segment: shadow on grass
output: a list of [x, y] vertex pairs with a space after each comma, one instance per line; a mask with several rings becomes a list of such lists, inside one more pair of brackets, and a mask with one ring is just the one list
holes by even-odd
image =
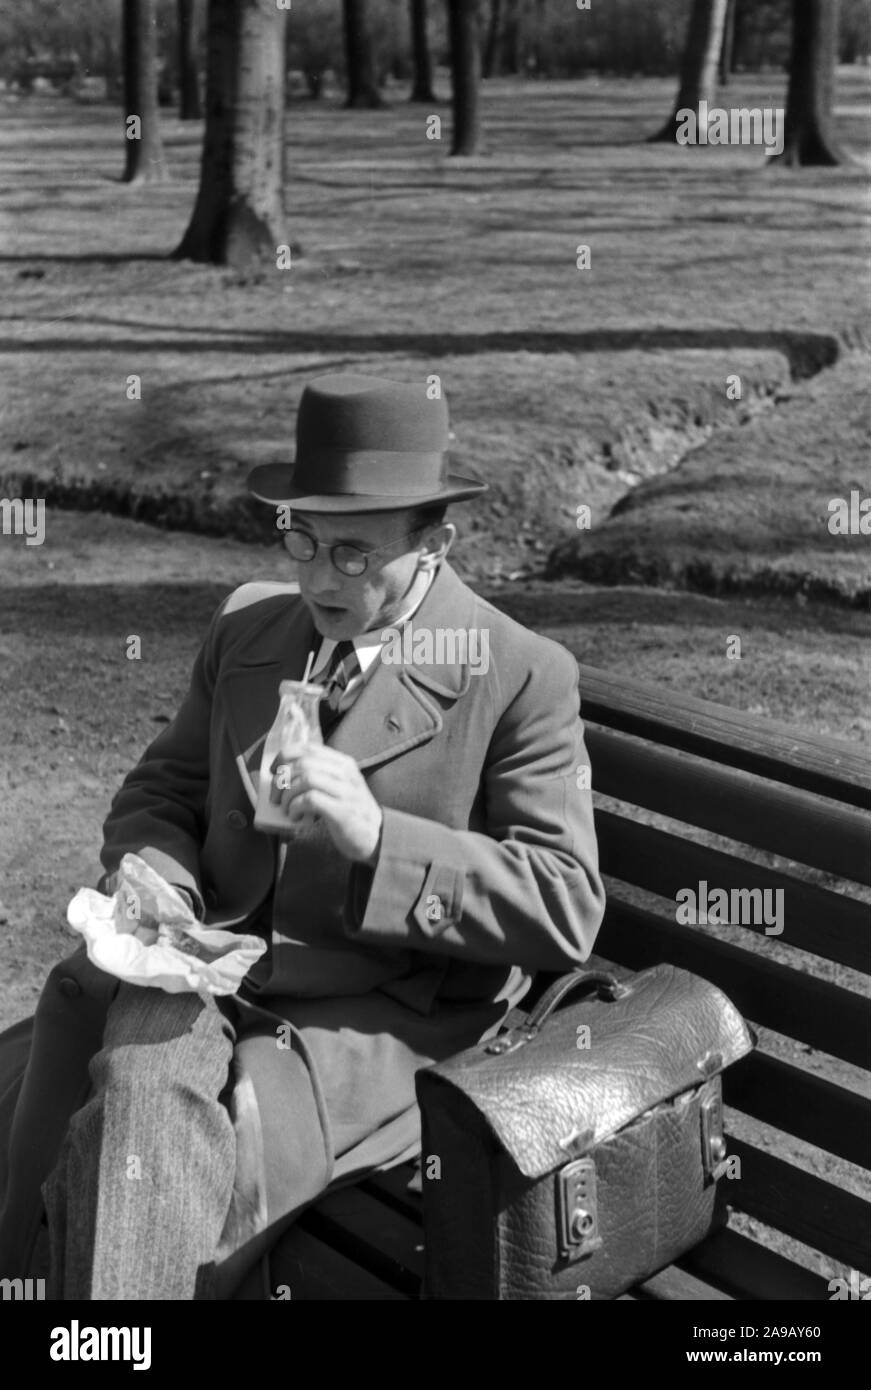
[[[722, 628], [740, 623], [740, 631], [810, 631], [868, 635], [868, 615], [844, 608], [820, 611], [763, 595], [749, 607], [746, 596], [709, 597], [695, 593], [608, 588], [604, 590], [554, 583], [531, 590], [519, 587], [495, 586], [485, 583], [471, 585], [485, 599], [521, 623], [539, 630], [567, 625], [597, 627], [604, 623], [633, 628], [642, 623], [694, 630], [707, 623]], [[54, 633], [91, 640], [106, 632], [159, 629], [163, 638], [190, 632], [192, 640], [200, 640], [216, 608], [234, 587], [233, 583], [160, 581], [110, 584], [40, 584], [8, 588], [4, 597], [4, 626], [37, 625], [43, 640]]]
[[[71, 339], [62, 337], [18, 338], [0, 338], [0, 351], [22, 352], [71, 351], [199, 352], [234, 351], [264, 355], [295, 353], [350, 353], [356, 356], [402, 354], [431, 358], [474, 355], [480, 353], [579, 353], [649, 351], [773, 350], [785, 354], [793, 380], [807, 379], [836, 363], [840, 355], [839, 339], [830, 334], [784, 330], [759, 330], [707, 327], [609, 330], [605, 329], [583, 332], [514, 330], [434, 334], [407, 332], [371, 334], [226, 330], [219, 344], [215, 340], [222, 331], [209, 328], [187, 328], [187, 336], [156, 338]], [[141, 324], [142, 329], [153, 331], [162, 326]], [[118, 327], [136, 326], [122, 323]]]

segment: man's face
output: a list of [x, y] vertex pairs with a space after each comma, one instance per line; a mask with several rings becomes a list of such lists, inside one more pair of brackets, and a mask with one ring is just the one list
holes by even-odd
[[[406, 537], [414, 522], [414, 510], [376, 513], [335, 515], [291, 512], [291, 529], [304, 531], [320, 544], [313, 559], [306, 562], [295, 562], [301, 594], [319, 633], [336, 641], [388, 626], [401, 614], [404, 598], [427, 555], [434, 554], [428, 535], [440, 534], [447, 528], [440, 528], [419, 537]], [[334, 567], [330, 556], [330, 547], [338, 543], [352, 544], [364, 550], [383, 547], [392, 541], [397, 542], [386, 551], [370, 556], [364, 574], [349, 577]]]

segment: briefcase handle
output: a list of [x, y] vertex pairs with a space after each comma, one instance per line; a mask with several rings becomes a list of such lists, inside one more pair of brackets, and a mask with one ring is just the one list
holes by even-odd
[[534, 1039], [546, 1021], [566, 996], [578, 989], [595, 987], [600, 999], [613, 1001], [629, 993], [631, 987], [618, 981], [616, 977], [605, 971], [588, 971], [578, 970], [560, 977], [545, 991], [532, 1011], [521, 1023], [509, 1028], [484, 1044], [484, 1051], [493, 1054], [504, 1054], [513, 1051]]
[[551, 985], [540, 998], [527, 1020], [526, 1027], [537, 1033], [550, 1016], [569, 994], [581, 988], [596, 987], [600, 999], [610, 1001], [620, 998], [630, 992], [630, 986], [621, 983], [612, 973], [599, 970], [591, 971], [578, 970], [562, 976]]

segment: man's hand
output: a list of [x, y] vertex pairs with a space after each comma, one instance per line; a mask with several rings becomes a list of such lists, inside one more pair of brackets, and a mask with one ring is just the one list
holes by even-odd
[[323, 745], [310, 745], [305, 752], [276, 770], [274, 784], [276, 791], [281, 787], [280, 804], [290, 826], [297, 828], [317, 818], [323, 822], [337, 850], [350, 861], [372, 865], [376, 862], [383, 818], [381, 808], [371, 792], [355, 760], [348, 755]]

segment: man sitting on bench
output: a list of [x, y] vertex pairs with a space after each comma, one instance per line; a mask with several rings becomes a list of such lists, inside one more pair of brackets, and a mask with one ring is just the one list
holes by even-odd
[[[104, 826], [102, 891], [113, 891], [121, 856], [132, 851], [183, 892], [206, 925], [261, 934], [269, 947], [234, 997], [216, 998], [124, 984], [91, 966], [81, 949], [50, 974], [35, 1016], [0, 1038], [0, 1179], [6, 1190], [0, 1225], [0, 1275], [25, 1275], [45, 1208], [51, 1248], [50, 1297], [70, 1300], [230, 1298], [302, 1207], [328, 1189], [405, 1160], [420, 1151], [414, 1072], [493, 1034], [538, 970], [571, 969], [589, 956], [604, 911], [574, 660], [564, 648], [525, 629], [472, 593], [446, 561], [456, 528], [444, 520], [446, 504], [482, 493], [485, 484], [447, 471], [447, 405], [418, 385], [339, 375], [312, 381], [301, 398], [294, 466], [262, 465], [248, 479], [255, 496], [276, 506], [299, 585], [245, 584], [224, 602], [211, 622], [180, 711], [125, 779]], [[253, 826], [263, 739], [276, 714], [280, 680], [300, 679], [313, 652], [312, 680], [328, 686], [322, 708], [324, 739], [294, 759], [280, 801], [289, 837], [270, 836]]]

